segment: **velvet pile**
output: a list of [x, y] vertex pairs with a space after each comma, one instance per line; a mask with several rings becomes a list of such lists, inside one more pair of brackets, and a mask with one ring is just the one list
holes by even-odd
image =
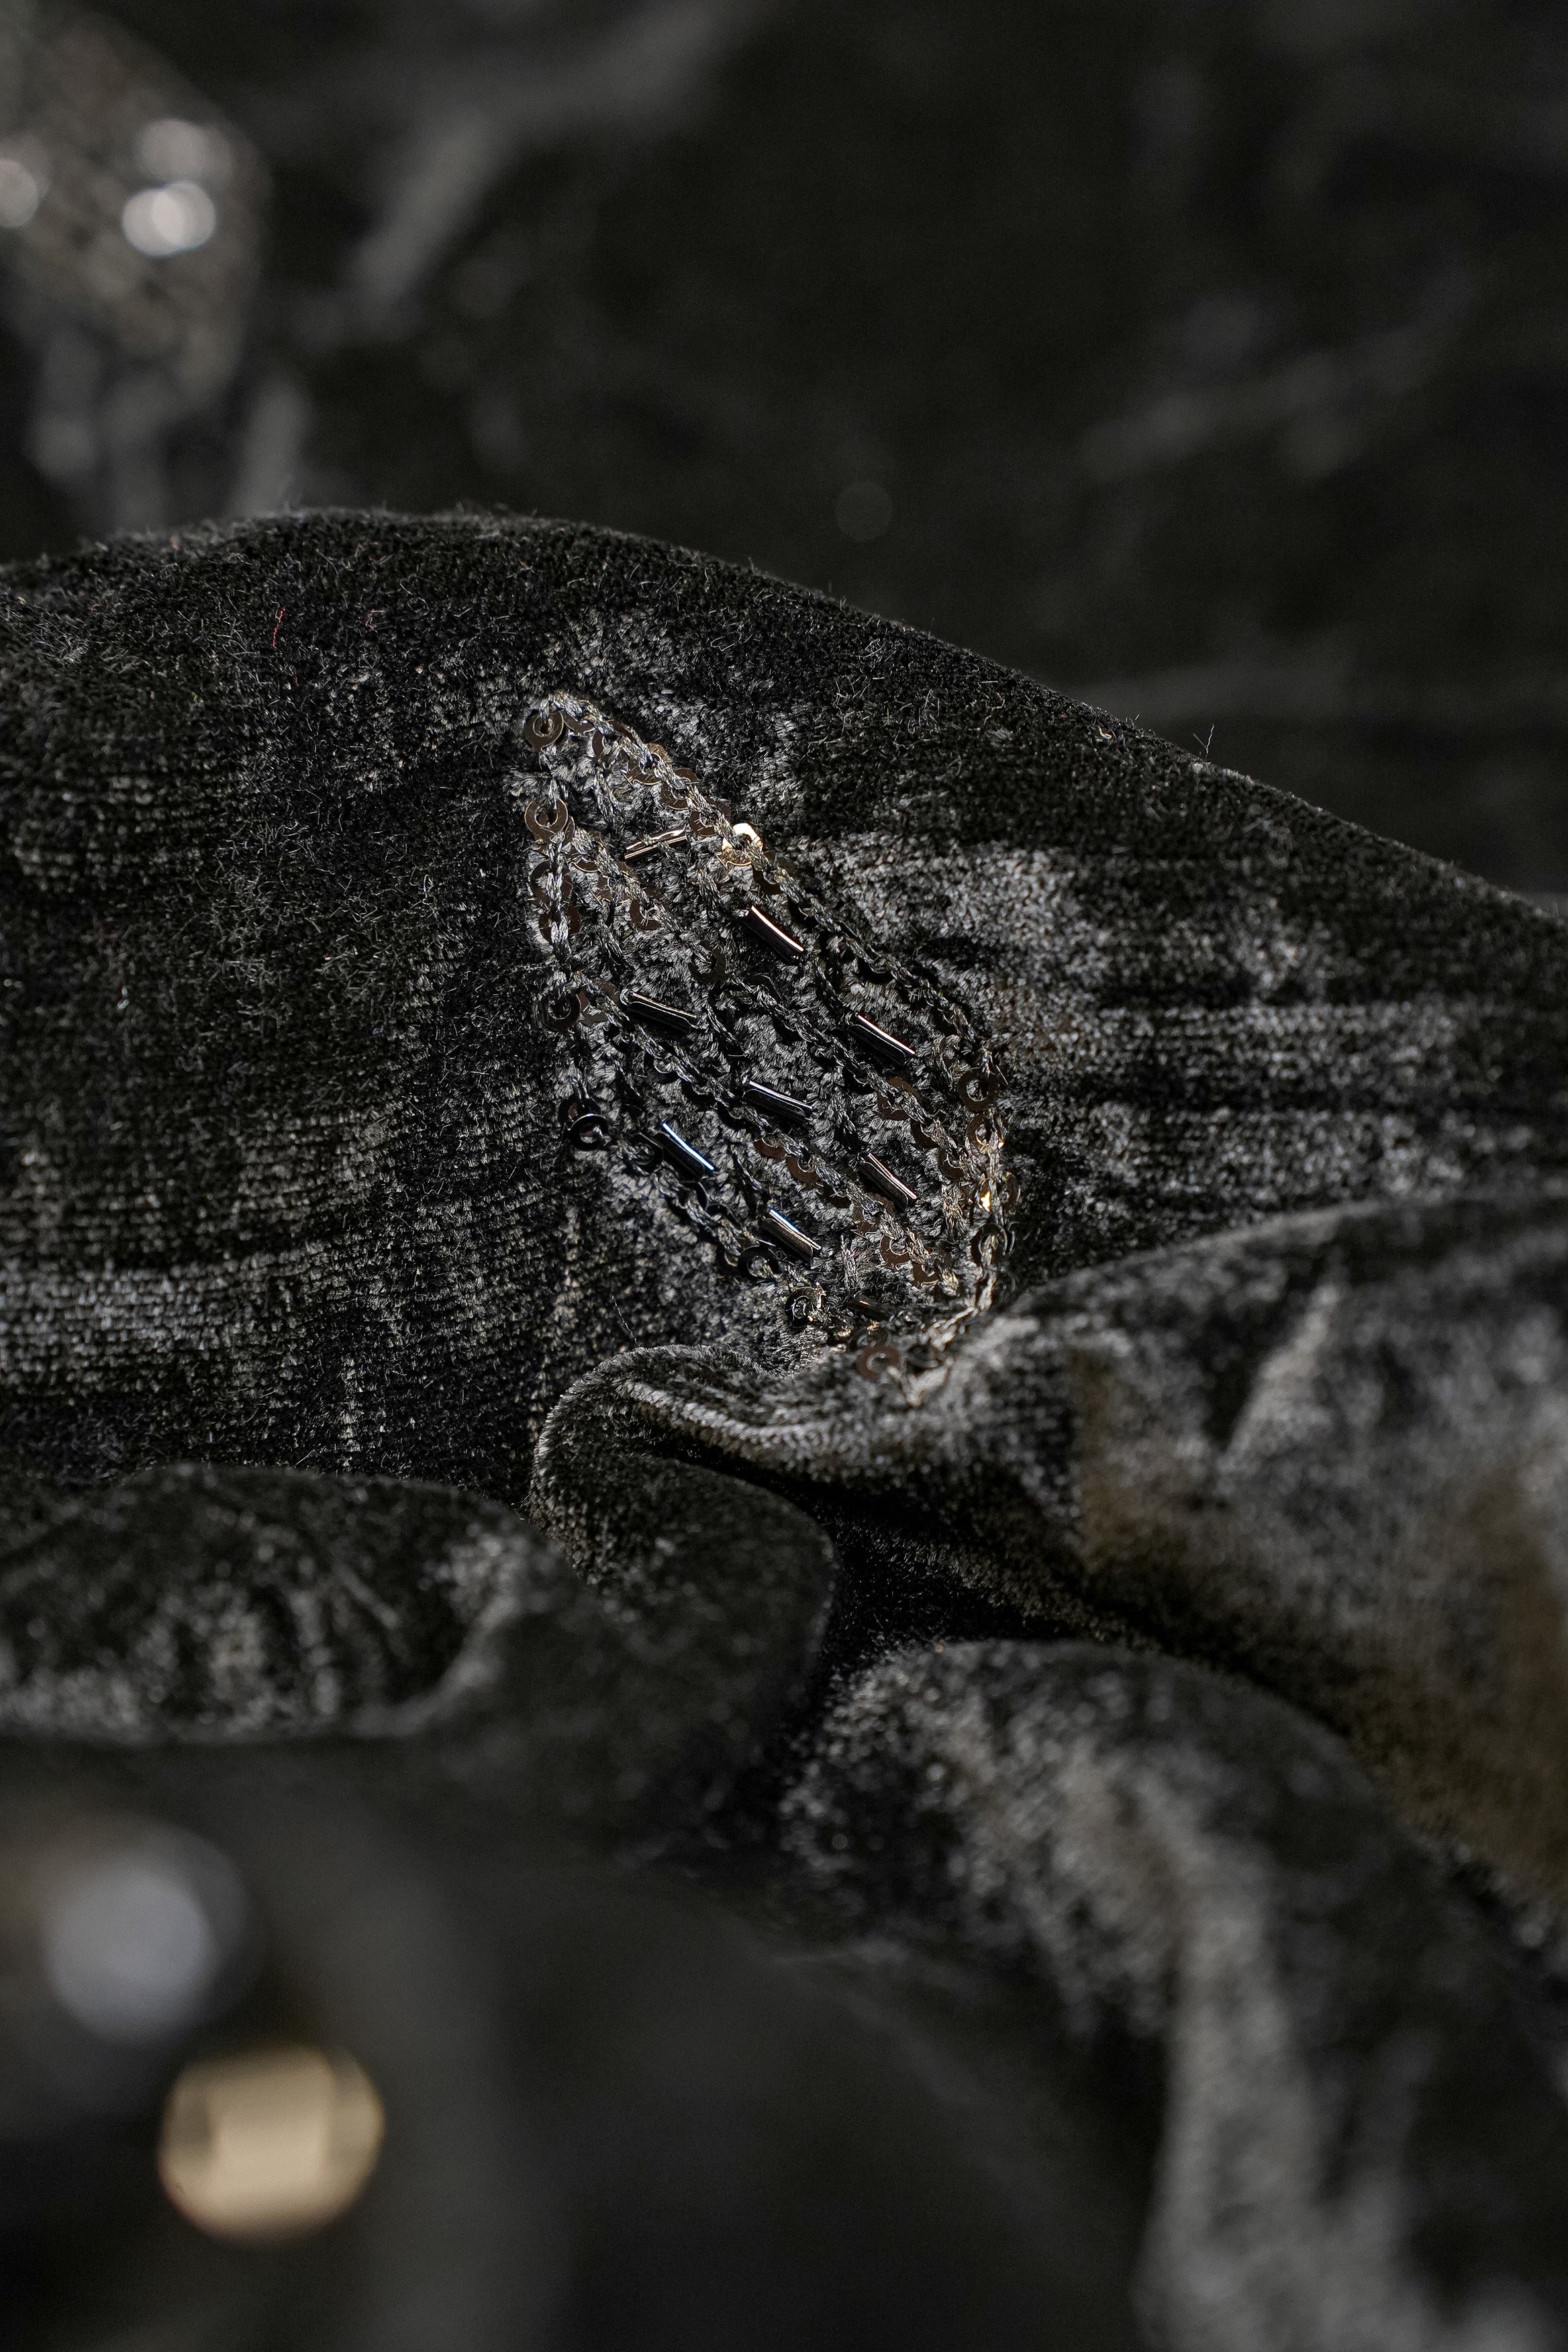
[[[115, 541], [5, 573], [0, 611], [0, 1805], [26, 1810], [75, 1790], [195, 1826], [237, 1854], [298, 1990], [404, 2084], [410, 2116], [363, 2210], [315, 2252], [195, 2260], [107, 2156], [128, 2326], [164, 2325], [169, 2344], [1127, 2344], [1520, 2352], [1568, 2342], [1559, 1921], [1568, 1885], [1568, 927], [1542, 910], [894, 623], [665, 545], [503, 517], [332, 513]], [[79, 2188], [42, 2212], [13, 2186], [5, 2226], [33, 2265], [37, 2343], [55, 2343], [79, 2234], [106, 2225]], [[623, 2074], [590, 2096], [580, 2053], [615, 2044]]]

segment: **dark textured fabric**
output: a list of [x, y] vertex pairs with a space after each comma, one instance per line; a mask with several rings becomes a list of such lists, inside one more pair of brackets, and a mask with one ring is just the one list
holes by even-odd
[[[1528, 2040], [1505, 2025], [1495, 1965], [1471, 1927], [1447, 1912], [1331, 1742], [1277, 1706], [1188, 1669], [1093, 1648], [1001, 1643], [894, 1659], [871, 1672], [828, 1718], [816, 1756], [786, 1808], [795, 1848], [860, 1922], [896, 1922], [921, 1943], [947, 1938], [1044, 1977], [1082, 2027], [1109, 2009], [1164, 2041], [1169, 2113], [1138, 2285], [1159, 2336], [1196, 2345], [1417, 2346], [1445, 2336], [1444, 2304], [1457, 2288], [1482, 2343], [1531, 2336], [1518, 2289], [1557, 2230], [1562, 2113]], [[1499, 2172], [1519, 2163], [1535, 2195], [1498, 2197]]]
[[[15, 1786], [79, 1773], [187, 1814], [201, 1782], [146, 1748], [263, 1742], [261, 1776], [324, 1735], [359, 1803], [406, 1810], [415, 1875], [440, 1885], [451, 1822], [496, 1862], [520, 1836], [686, 1871], [883, 2025], [921, 2000], [960, 2107], [1005, 2115], [990, 2066], [1013, 2078], [1014, 2158], [974, 2157], [979, 2231], [1075, 2235], [1074, 2196], [1101, 2216], [1099, 2254], [1030, 2277], [1037, 2339], [1203, 2346], [1536, 2347], [1568, 2341], [1559, 2211], [1568, 2176], [1550, 1954], [1563, 1884], [1563, 1183], [1568, 1175], [1568, 929], [1535, 909], [928, 639], [689, 554], [560, 525], [334, 515], [110, 546], [5, 575], [4, 691], [4, 1716]], [[1015, 2341], [1016, 2306], [960, 2305], [964, 2341]], [[795, 1097], [776, 1118], [745, 1096], [750, 1077]], [[1136, 2260], [1115, 2217], [1144, 2201]], [[888, 2341], [915, 2340], [889, 2293]]]
[[[913, 1504], [962, 1547], [968, 1580], [1049, 1622], [1092, 1611], [1148, 1639], [1252, 1673], [1336, 1725], [1410, 1820], [1495, 1864], [1521, 1893], [1562, 1898], [1568, 1883], [1563, 1632], [1565, 1202], [1552, 1192], [1271, 1220], [1248, 1232], [1087, 1272], [1037, 1291], [989, 1321], [947, 1362], [880, 1382], [873, 1403], [855, 1369], [836, 1363], [783, 1386], [684, 1354], [635, 1359], [583, 1386], [563, 1417], [620, 1395], [655, 1428], [727, 1446], [759, 1469]], [[539, 1507], [549, 1513], [550, 1430]]]

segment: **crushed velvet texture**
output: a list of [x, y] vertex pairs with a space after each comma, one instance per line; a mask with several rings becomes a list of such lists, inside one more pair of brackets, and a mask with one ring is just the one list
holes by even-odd
[[[1521, 1895], [1568, 1895], [1568, 1664], [1563, 1622], [1568, 1526], [1567, 1192], [1542, 1192], [1314, 1213], [1063, 1277], [994, 1317], [935, 1367], [867, 1383], [843, 1361], [765, 1385], [747, 1367], [656, 1350], [604, 1368], [561, 1417], [624, 1397], [657, 1433], [722, 1446], [758, 1470], [919, 1510], [954, 1543], [953, 1576], [1063, 1630], [1089, 1622], [1243, 1670], [1304, 1704], [1342, 1733], [1406, 1817], [1453, 1847], [1485, 1858]], [[549, 1520], [553, 1430], [547, 1429], [536, 1507]]]
[[[992, 2021], [1015, 2093], [1020, 2154], [1008, 2176], [1043, 2230], [1077, 2227], [1051, 2139], [1076, 2147], [1089, 2203], [1118, 2211], [1142, 2157], [1116, 2155], [1087, 2120], [1074, 2070], [1110, 2053], [1118, 2136], [1150, 2155], [1139, 2252], [1097, 2275], [1106, 2341], [1137, 2324], [1152, 2343], [1500, 2348], [1568, 2341], [1557, 2221], [1568, 2158], [1542, 1977], [1416, 1839], [1548, 1932], [1567, 1886], [1564, 1606], [1568, 928], [1535, 909], [945, 646], [693, 555], [584, 530], [484, 518], [325, 516], [114, 544], [5, 578], [0, 1083], [3, 1724], [77, 1769], [142, 1771], [147, 1746], [331, 1739], [372, 1803], [455, 1790], [496, 1854], [523, 1825], [738, 1879], [767, 1934], [843, 1974], [885, 2020], [926, 1970], [942, 1986], [937, 2039], [975, 2092], [974, 2016]], [[662, 746], [719, 803], [747, 880], [780, 859], [805, 962], [731, 959], [710, 902], [658, 963], [628, 892], [587, 839], [541, 891], [540, 833], [558, 824], [531, 714], [563, 696]], [[705, 1122], [701, 1149], [760, 1220], [771, 1204], [836, 1254], [825, 1308], [797, 1250], [726, 1249], [707, 1185], [649, 1139], [651, 1113]], [[784, 1130], [744, 1124], [719, 1045], [776, 1046], [826, 1074]], [[621, 990], [587, 1107], [588, 1047], [563, 1046], [563, 955], [588, 954]], [[706, 1060], [630, 1013], [623, 987], [658, 969], [689, 989]], [[854, 988], [923, 1024], [901, 1071], [853, 1038]], [[963, 1157], [949, 1094], [994, 1065], [1004, 1080], [975, 1108], [983, 1160], [1003, 1137], [1006, 1189]], [[984, 1296], [915, 1279], [938, 1245], [988, 1271]], [[844, 1156], [892, 1157], [919, 1195], [905, 1210]], [[850, 936], [849, 994], [823, 976], [826, 938]]]
[[518, 902], [527, 835], [503, 786], [528, 709], [563, 683], [659, 739], [897, 954], [933, 965], [1015, 1063], [1012, 1158], [1025, 1186], [1017, 1285], [1281, 1212], [1533, 1176], [1568, 1152], [1562, 1082], [1568, 931], [1547, 917], [911, 633], [711, 563], [598, 533], [469, 520], [416, 524], [342, 517], [139, 543], [8, 575], [5, 602], [6, 1436], [23, 1464], [79, 1478], [188, 1454], [451, 1479], [521, 1500], [542, 1417], [576, 1377], [627, 1342], [710, 1339], [729, 1328], [704, 1260], [654, 1202], [606, 1202], [602, 1165], [565, 1153], [536, 1012], [544, 951]]
[[[1218, 2348], [1312, 2342], [1358, 2352], [1442, 2340], [1444, 2292], [1461, 2279], [1498, 2343], [1509, 2341], [1520, 2271], [1552, 2233], [1563, 2133], [1561, 2105], [1526, 2037], [1509, 2025], [1493, 1955], [1435, 1895], [1335, 1743], [1279, 1705], [1180, 1665], [1089, 1647], [994, 1643], [894, 1658], [868, 1674], [833, 1712], [786, 1813], [792, 1847], [858, 1925], [893, 1922], [921, 1945], [979, 1949], [1051, 1985], [1082, 2027], [1110, 2010], [1164, 2040], [1172, 2091], [1138, 2293], [1157, 2334]], [[1497, 2198], [1498, 2155], [1534, 2180], [1539, 2201]]]

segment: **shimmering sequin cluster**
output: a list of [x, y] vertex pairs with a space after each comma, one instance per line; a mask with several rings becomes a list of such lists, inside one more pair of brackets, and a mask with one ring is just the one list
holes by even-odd
[[900, 1367], [910, 1339], [938, 1345], [990, 1300], [1016, 1198], [1016, 1178], [1004, 1167], [1000, 1073], [987, 1043], [954, 1002], [867, 940], [668, 754], [571, 692], [559, 691], [532, 711], [521, 728], [528, 762], [508, 781], [530, 843], [525, 869], [531, 916], [552, 968], [538, 1010], [564, 1057], [564, 1132], [574, 1149], [620, 1152], [711, 1247], [724, 1270], [776, 1293], [789, 1324], [825, 1343], [855, 1344], [868, 1375]]

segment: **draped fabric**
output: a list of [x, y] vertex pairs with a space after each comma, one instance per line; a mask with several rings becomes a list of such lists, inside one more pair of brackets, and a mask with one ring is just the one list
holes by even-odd
[[[16, 1794], [79, 1774], [227, 1835], [273, 1785], [360, 1810], [486, 1955], [476, 2015], [531, 2016], [493, 1895], [535, 1846], [657, 1906], [678, 1883], [761, 1976], [736, 2046], [805, 1994], [897, 2082], [842, 2160], [867, 2197], [942, 2212], [920, 2294], [901, 2240], [862, 2239], [829, 2341], [1134, 2341], [1184, 2347], [1533, 2347], [1568, 2341], [1568, 2134], [1556, 2063], [1557, 1909], [1567, 1889], [1568, 930], [1552, 916], [929, 638], [692, 554], [573, 526], [339, 513], [116, 542], [4, 575], [0, 1121], [0, 1765]], [[347, 2273], [322, 2342], [372, 2340], [370, 2273]], [[616, 2338], [540, 2287], [528, 2341]], [[522, 2340], [505, 2281], [460, 2340]], [[422, 2174], [395, 2175], [410, 2231], [438, 2230]], [[284, 1918], [291, 1863], [252, 1862]], [[886, 2185], [899, 2133], [922, 2187]], [[525, 2057], [494, 2096], [529, 2113]], [[495, 2158], [521, 2204], [534, 2174]]]

